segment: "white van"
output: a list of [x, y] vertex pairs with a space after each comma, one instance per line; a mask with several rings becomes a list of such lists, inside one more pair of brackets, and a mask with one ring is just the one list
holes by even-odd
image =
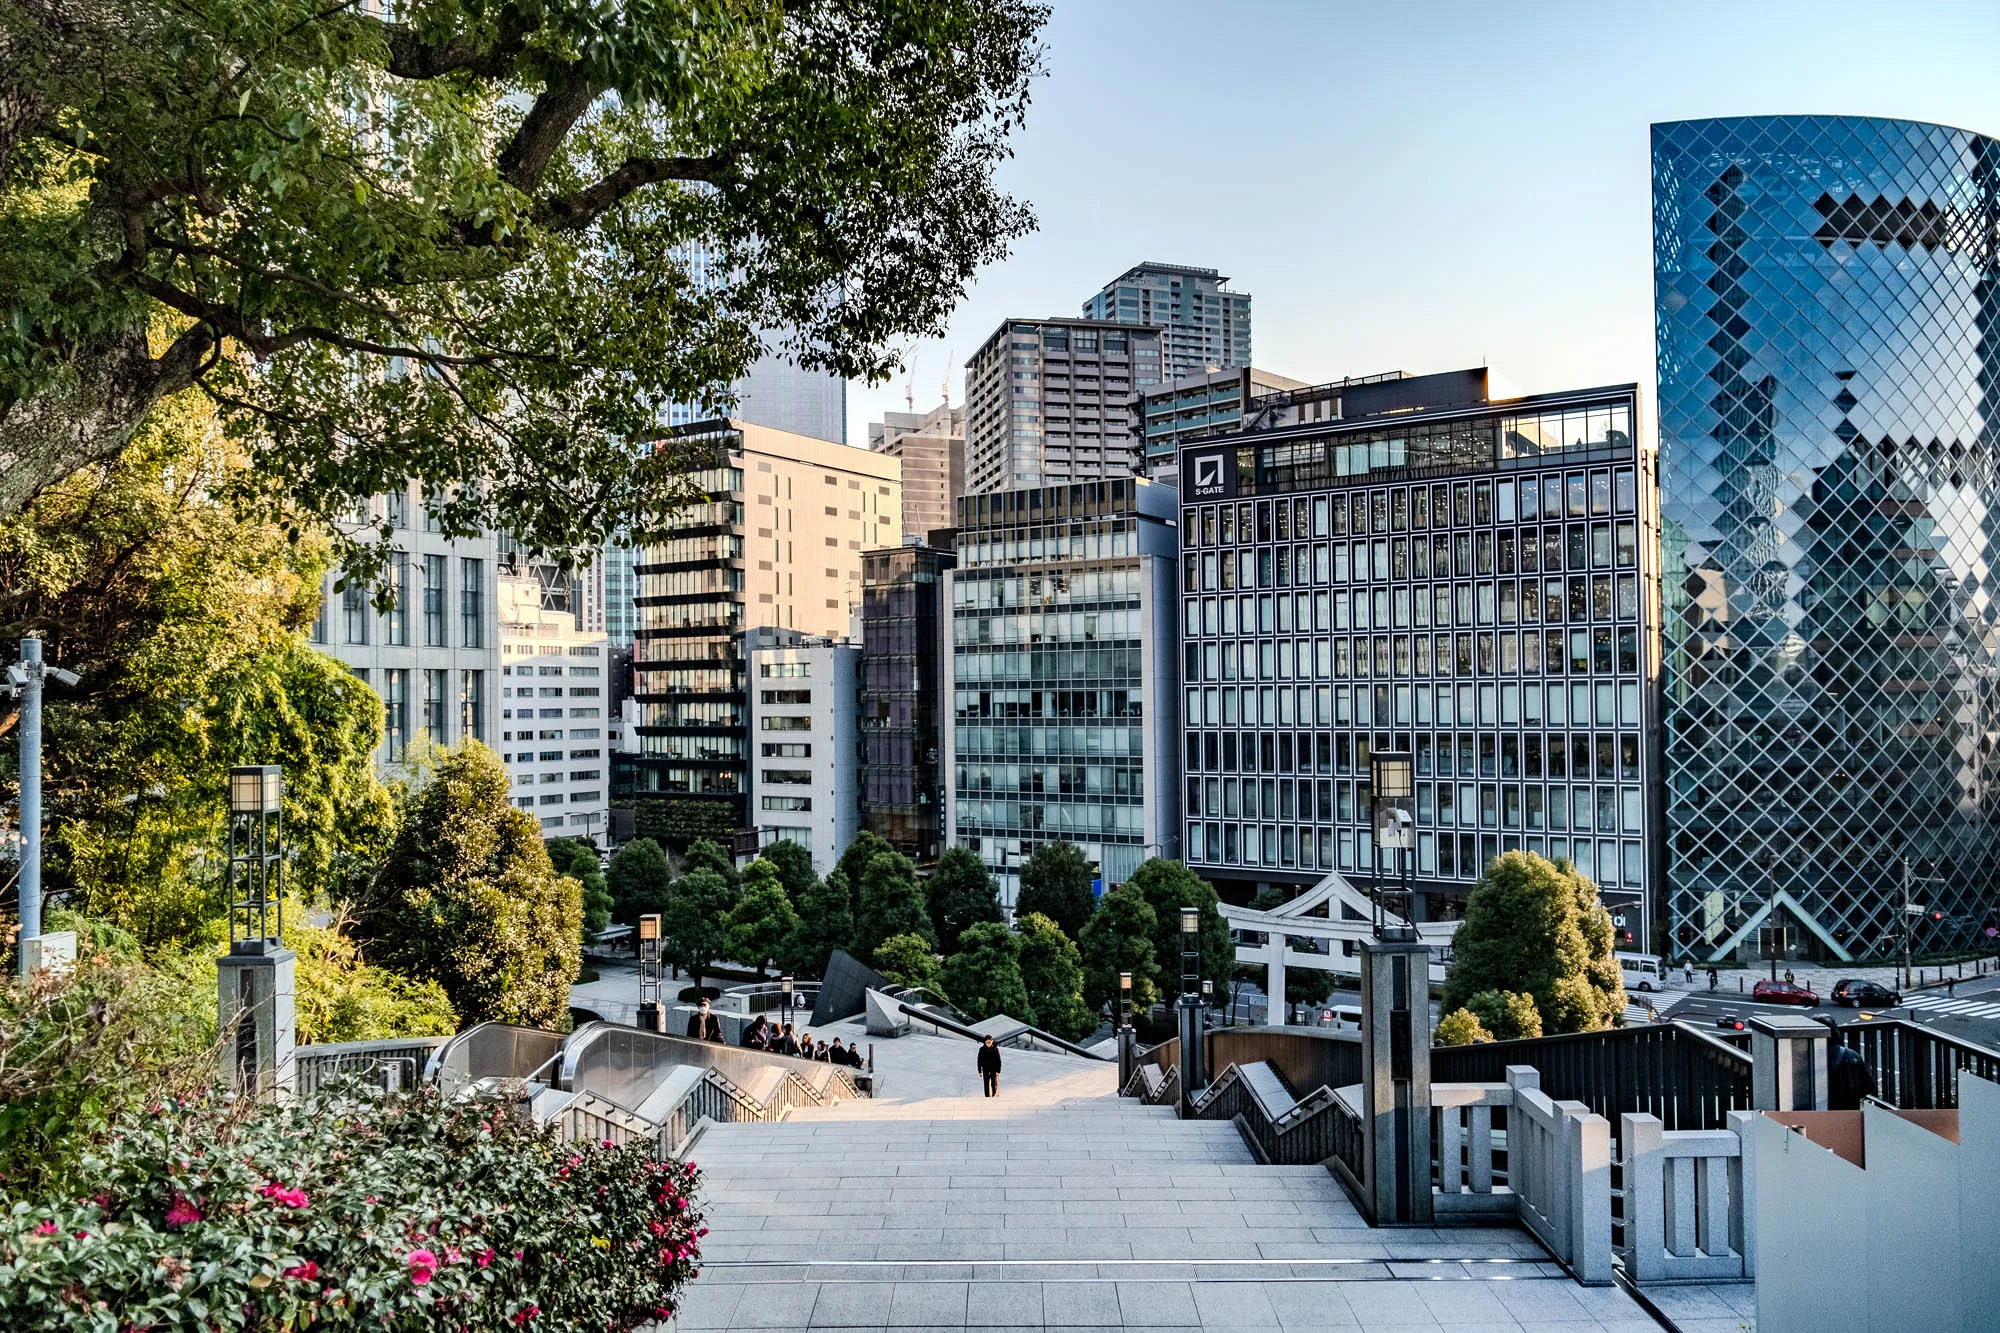
[[1318, 1026], [1338, 1031], [1359, 1031], [1362, 1025], [1362, 1012], [1359, 1007], [1344, 1005], [1332, 1005], [1320, 1008], [1318, 1016]]
[[1662, 961], [1658, 956], [1638, 953], [1618, 952], [1613, 955], [1621, 967], [1623, 983], [1627, 990], [1650, 992], [1661, 990], [1664, 984], [1664, 974]]

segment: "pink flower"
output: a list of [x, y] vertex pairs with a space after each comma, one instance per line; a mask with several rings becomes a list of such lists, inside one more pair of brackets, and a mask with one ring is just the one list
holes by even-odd
[[296, 1265], [285, 1269], [283, 1275], [288, 1278], [294, 1278], [305, 1281], [311, 1281], [316, 1279], [319, 1273], [319, 1268], [315, 1261], [308, 1260]]
[[483, 1269], [489, 1266], [496, 1256], [496, 1251], [490, 1247], [482, 1252], [476, 1259], [477, 1266]]
[[286, 1208], [302, 1209], [308, 1206], [309, 1200], [304, 1192], [296, 1188], [282, 1186], [276, 1182], [269, 1182], [258, 1192], [263, 1196]]
[[427, 1284], [435, 1274], [439, 1264], [438, 1258], [434, 1252], [425, 1248], [411, 1250], [406, 1256], [406, 1262], [409, 1268], [411, 1280], [414, 1285], [421, 1286]]
[[453, 1246], [447, 1248], [445, 1259], [447, 1263], [454, 1264], [462, 1262], [463, 1257], [461, 1252], [457, 1247]]
[[539, 1307], [531, 1303], [513, 1316], [513, 1322], [517, 1325], [524, 1325], [539, 1313]]
[[202, 1220], [202, 1214], [197, 1206], [177, 1191], [173, 1196], [172, 1204], [165, 1216], [165, 1223], [170, 1226], [186, 1225]]
[[35, 1228], [35, 1235], [56, 1235], [59, 1230], [58, 1226], [52, 1221], [44, 1221]]

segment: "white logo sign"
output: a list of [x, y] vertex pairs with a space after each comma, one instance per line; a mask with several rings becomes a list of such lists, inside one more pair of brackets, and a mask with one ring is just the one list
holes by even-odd
[[1210, 488], [1219, 487], [1223, 484], [1223, 459], [1220, 454], [1196, 459], [1194, 465], [1194, 484], [1197, 489], [1204, 491]]

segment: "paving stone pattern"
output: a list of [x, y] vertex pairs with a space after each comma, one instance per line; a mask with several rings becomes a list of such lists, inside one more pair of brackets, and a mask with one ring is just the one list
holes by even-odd
[[[1229, 1122], [1190, 1122], [1112, 1095], [1107, 1071], [1003, 1091], [1001, 1098], [936, 1097], [799, 1112], [781, 1124], [712, 1127], [696, 1145], [709, 1227], [702, 1277], [687, 1291], [678, 1330], [1000, 1328], [1515, 1330], [1549, 1328], [1656, 1333], [1660, 1326], [1620, 1290], [1577, 1287], [1525, 1233], [1513, 1228], [1370, 1230], [1323, 1167], [1258, 1167]], [[1692, 1333], [1742, 1328], [1746, 1320], [1720, 1302], [1695, 1310], [1728, 1322], [1682, 1323]]]

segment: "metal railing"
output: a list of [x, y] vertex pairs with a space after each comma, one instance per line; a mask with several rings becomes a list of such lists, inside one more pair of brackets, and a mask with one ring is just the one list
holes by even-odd
[[330, 1079], [348, 1076], [374, 1078], [383, 1065], [395, 1065], [401, 1087], [414, 1087], [433, 1054], [447, 1039], [434, 1037], [339, 1043], [309, 1044], [294, 1049], [295, 1095], [302, 1098], [315, 1094]]
[[504, 1079], [530, 1082], [547, 1075], [566, 1042], [563, 1034], [514, 1025], [488, 1022], [475, 1025], [436, 1046], [423, 1070], [423, 1078], [448, 1097], [484, 1079]]
[[1899, 1109], [1946, 1109], [1958, 1106], [1958, 1076], [1963, 1071], [1989, 1081], [2000, 1082], [2000, 1051], [1970, 1043], [1902, 1019], [1850, 1024], [1839, 1028], [1840, 1043], [1860, 1053], [1875, 1076], [1879, 1097]]
[[1337, 1157], [1358, 1173], [1362, 1159], [1359, 1118], [1326, 1088], [1315, 1089], [1315, 1104], [1301, 1114], [1297, 1103], [1277, 1109], [1266, 1104], [1238, 1064], [1230, 1064], [1191, 1106], [1193, 1119], [1232, 1119], [1251, 1143], [1261, 1162], [1268, 1165], [1319, 1165]]
[[1751, 1107], [1751, 1063], [1749, 1055], [1682, 1022], [1512, 1041], [1434, 1048], [1430, 1054], [1433, 1083], [1503, 1083], [1509, 1066], [1529, 1066], [1538, 1072], [1542, 1092], [1553, 1099], [1578, 1101], [1616, 1126], [1621, 1115], [1643, 1113], [1658, 1117], [1669, 1130], [1726, 1128], [1728, 1112]]

